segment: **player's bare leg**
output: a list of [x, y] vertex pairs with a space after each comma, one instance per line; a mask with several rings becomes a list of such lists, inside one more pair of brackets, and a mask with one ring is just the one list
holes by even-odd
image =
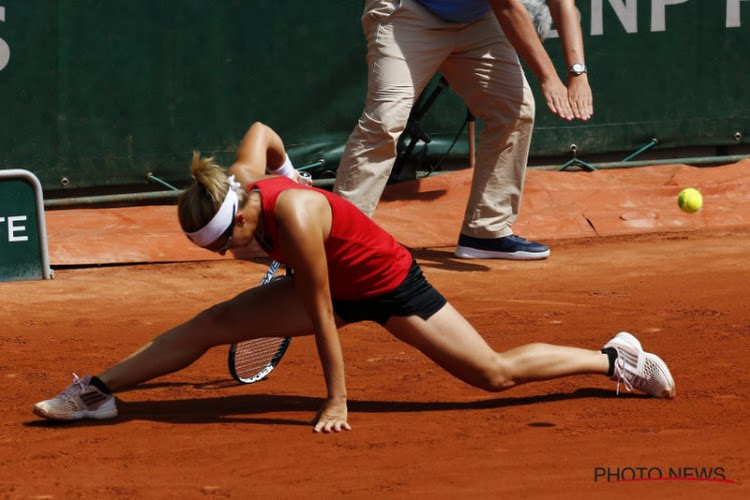
[[450, 304], [446, 304], [441, 310], [426, 321], [416, 316], [391, 318], [386, 326], [396, 337], [417, 348], [442, 367], [458, 378], [474, 386], [490, 391], [502, 391], [527, 382], [551, 379], [570, 375], [591, 374], [606, 374], [609, 369], [609, 356], [599, 351], [537, 343], [517, 347], [501, 353], [495, 352], [472, 326]]
[[259, 337], [291, 337], [313, 334], [312, 324], [294, 288], [292, 279], [280, 279], [244, 292], [230, 300], [216, 305], [200, 313], [194, 318], [170, 330], [149, 342], [127, 358], [101, 373], [98, 378], [106, 384], [113, 393], [153, 378], [185, 368], [205, 353], [209, 348]]
[[189, 321], [172, 329], [151, 341], [124, 360], [94, 378], [74, 376], [73, 384], [53, 398], [37, 403], [33, 410], [35, 414], [53, 420], [105, 419], [114, 417], [118, 413], [113, 393], [159, 376], [179, 370], [191, 364], [213, 346], [232, 343], [262, 336], [274, 336], [287, 337], [312, 334], [312, 324], [294, 290], [292, 279], [282, 279], [242, 293], [230, 300], [207, 309]]
[[639, 341], [632, 335], [626, 332], [620, 332], [607, 343], [602, 351], [537, 343], [520, 346], [501, 353], [495, 352], [477, 332], [450, 304], [446, 304], [443, 308], [426, 321], [416, 316], [391, 318], [386, 326], [396, 337], [419, 349], [434, 361], [458, 378], [472, 385], [491, 391], [502, 391], [524, 383], [582, 374], [605, 374], [618, 382], [618, 392], [621, 383], [628, 390], [637, 389], [656, 397], [672, 398], [675, 394], [675, 384], [667, 365], [658, 356], [644, 351]]

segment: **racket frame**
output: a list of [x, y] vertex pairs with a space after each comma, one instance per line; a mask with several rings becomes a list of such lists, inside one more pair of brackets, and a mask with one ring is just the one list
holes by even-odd
[[[250, 376], [242, 376], [237, 372], [236, 363], [237, 358], [248, 345], [261, 341], [265, 341], [268, 337], [255, 338], [231, 344], [228, 355], [228, 368], [231, 375], [237, 382], [244, 384], [251, 384], [260, 381], [267, 377], [280, 362], [291, 342], [291, 337], [286, 337], [281, 339], [281, 343], [269, 363], [256, 373]], [[280, 266], [279, 261], [273, 261], [260, 283], [260, 287], [266, 285], [275, 279], [274, 276]], [[287, 268], [287, 275], [289, 275], [291, 270]]]

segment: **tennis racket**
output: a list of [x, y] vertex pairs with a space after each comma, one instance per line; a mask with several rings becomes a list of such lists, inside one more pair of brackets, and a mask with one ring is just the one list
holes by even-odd
[[[265, 378], [278, 364], [285, 353], [291, 341], [291, 338], [271, 337], [264, 337], [235, 343], [230, 346], [228, 358], [228, 366], [230, 374], [238, 383], [249, 384], [257, 382]], [[265, 285], [274, 280], [274, 276], [280, 266], [279, 262], [274, 260], [259, 285]]]

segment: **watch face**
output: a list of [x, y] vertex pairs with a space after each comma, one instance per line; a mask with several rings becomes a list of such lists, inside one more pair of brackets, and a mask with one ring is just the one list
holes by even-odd
[[582, 74], [586, 72], [586, 66], [582, 64], [578, 63], [574, 64], [570, 67], [570, 72], [576, 75], [578, 75]]

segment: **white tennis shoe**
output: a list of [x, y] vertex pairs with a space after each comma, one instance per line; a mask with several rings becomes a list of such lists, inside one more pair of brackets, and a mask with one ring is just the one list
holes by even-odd
[[74, 372], [73, 377], [73, 383], [58, 395], [51, 399], [39, 402], [34, 406], [33, 411], [36, 415], [47, 419], [61, 421], [68, 421], [86, 419], [106, 419], [115, 417], [118, 413], [114, 396], [110, 394], [106, 394], [96, 387], [90, 384], [90, 376], [79, 378]]
[[631, 334], [627, 332], [620, 332], [606, 344], [603, 348], [615, 348], [618, 354], [611, 379], [617, 381], [617, 393], [618, 395], [621, 382], [629, 392], [636, 389], [658, 398], [673, 398], [675, 394], [675, 384], [672, 376], [665, 362], [654, 354], [644, 352], [640, 342]]

